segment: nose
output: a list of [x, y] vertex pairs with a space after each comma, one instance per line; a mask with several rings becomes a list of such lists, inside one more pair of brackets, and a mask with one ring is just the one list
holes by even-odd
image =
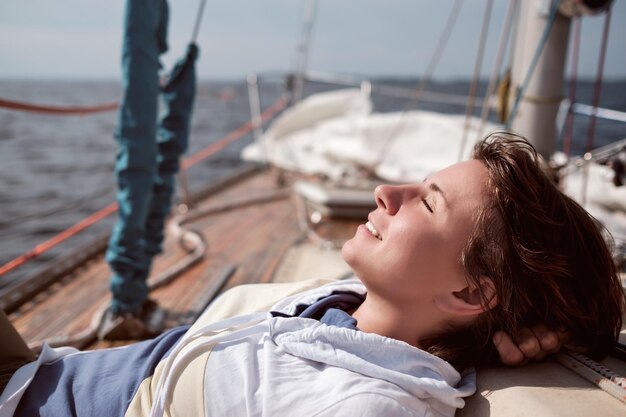
[[402, 205], [404, 190], [404, 186], [380, 185], [376, 187], [374, 194], [377, 206], [391, 215], [395, 215], [401, 206]]

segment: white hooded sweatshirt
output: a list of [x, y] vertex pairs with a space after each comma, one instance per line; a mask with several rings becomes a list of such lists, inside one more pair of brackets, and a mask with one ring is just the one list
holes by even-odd
[[[448, 363], [439, 358], [401, 341], [352, 329], [326, 325], [313, 319], [274, 317], [266, 311], [205, 325], [202, 318], [184, 337], [162, 368], [157, 370], [144, 396], [139, 395], [128, 410], [126, 416], [144, 414], [150, 406], [152, 416], [170, 415], [175, 416], [203, 415], [208, 416], [365, 416], [454, 416], [456, 409], [464, 406], [463, 398], [475, 392], [475, 373], [471, 371], [462, 376]], [[332, 283], [288, 298], [274, 305], [271, 310], [293, 315], [297, 305], [310, 304], [334, 291], [351, 291], [361, 294], [367, 292], [361, 282], [357, 279]]]

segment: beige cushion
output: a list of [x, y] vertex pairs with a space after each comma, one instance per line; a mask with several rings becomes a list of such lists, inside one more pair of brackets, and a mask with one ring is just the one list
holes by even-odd
[[[458, 417], [482, 417], [486, 416], [509, 417], [542, 417], [546, 416], [589, 417], [626, 417], [626, 405], [554, 360], [546, 360], [540, 363], [529, 364], [521, 367], [506, 367], [482, 370], [478, 373], [478, 392], [467, 400], [465, 408], [456, 413]], [[608, 357], [602, 364], [621, 375], [626, 375], [626, 364]]]

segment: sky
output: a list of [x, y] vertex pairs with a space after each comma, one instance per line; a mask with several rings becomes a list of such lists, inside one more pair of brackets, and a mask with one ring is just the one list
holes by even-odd
[[[124, 6], [124, 0], [1, 0], [0, 5], [0, 78], [59, 79], [118, 79], [120, 75], [120, 52]], [[455, 0], [319, 0], [313, 32], [308, 67], [312, 70], [373, 77], [380, 76], [418, 77], [424, 71]], [[241, 79], [250, 72], [287, 71], [295, 69], [296, 53], [304, 12], [304, 0], [207, 0], [198, 41], [201, 53], [197, 71], [201, 79]], [[470, 78], [473, 67], [486, 0], [466, 0], [442, 58], [435, 72], [435, 78], [442, 79]], [[161, 58], [166, 68], [171, 67], [177, 58], [183, 55], [191, 36], [200, 0], [170, 0], [169, 51]], [[605, 71], [606, 78], [626, 78], [626, 0], [615, 0], [611, 23]], [[595, 78], [604, 19], [603, 15], [583, 18], [579, 77]], [[490, 73], [509, 0], [495, 0], [482, 75], [487, 78]]]

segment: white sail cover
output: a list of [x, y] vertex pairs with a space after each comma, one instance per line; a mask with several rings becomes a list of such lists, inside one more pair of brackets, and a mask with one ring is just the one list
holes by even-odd
[[[312, 174], [320, 174], [336, 180], [357, 176], [363, 171], [374, 174], [385, 180], [402, 182], [423, 180], [429, 174], [458, 161], [465, 122], [464, 116], [421, 111], [386, 113], [372, 113], [372, 104], [368, 95], [357, 89], [349, 89], [317, 94], [302, 101], [283, 113], [266, 132], [258, 142], [245, 148], [242, 153], [243, 159], [269, 162], [282, 168]], [[473, 145], [479, 137], [477, 132], [478, 120], [472, 117], [461, 159], [466, 159], [470, 156]], [[498, 125], [488, 124], [483, 131], [487, 133], [497, 129]]]

